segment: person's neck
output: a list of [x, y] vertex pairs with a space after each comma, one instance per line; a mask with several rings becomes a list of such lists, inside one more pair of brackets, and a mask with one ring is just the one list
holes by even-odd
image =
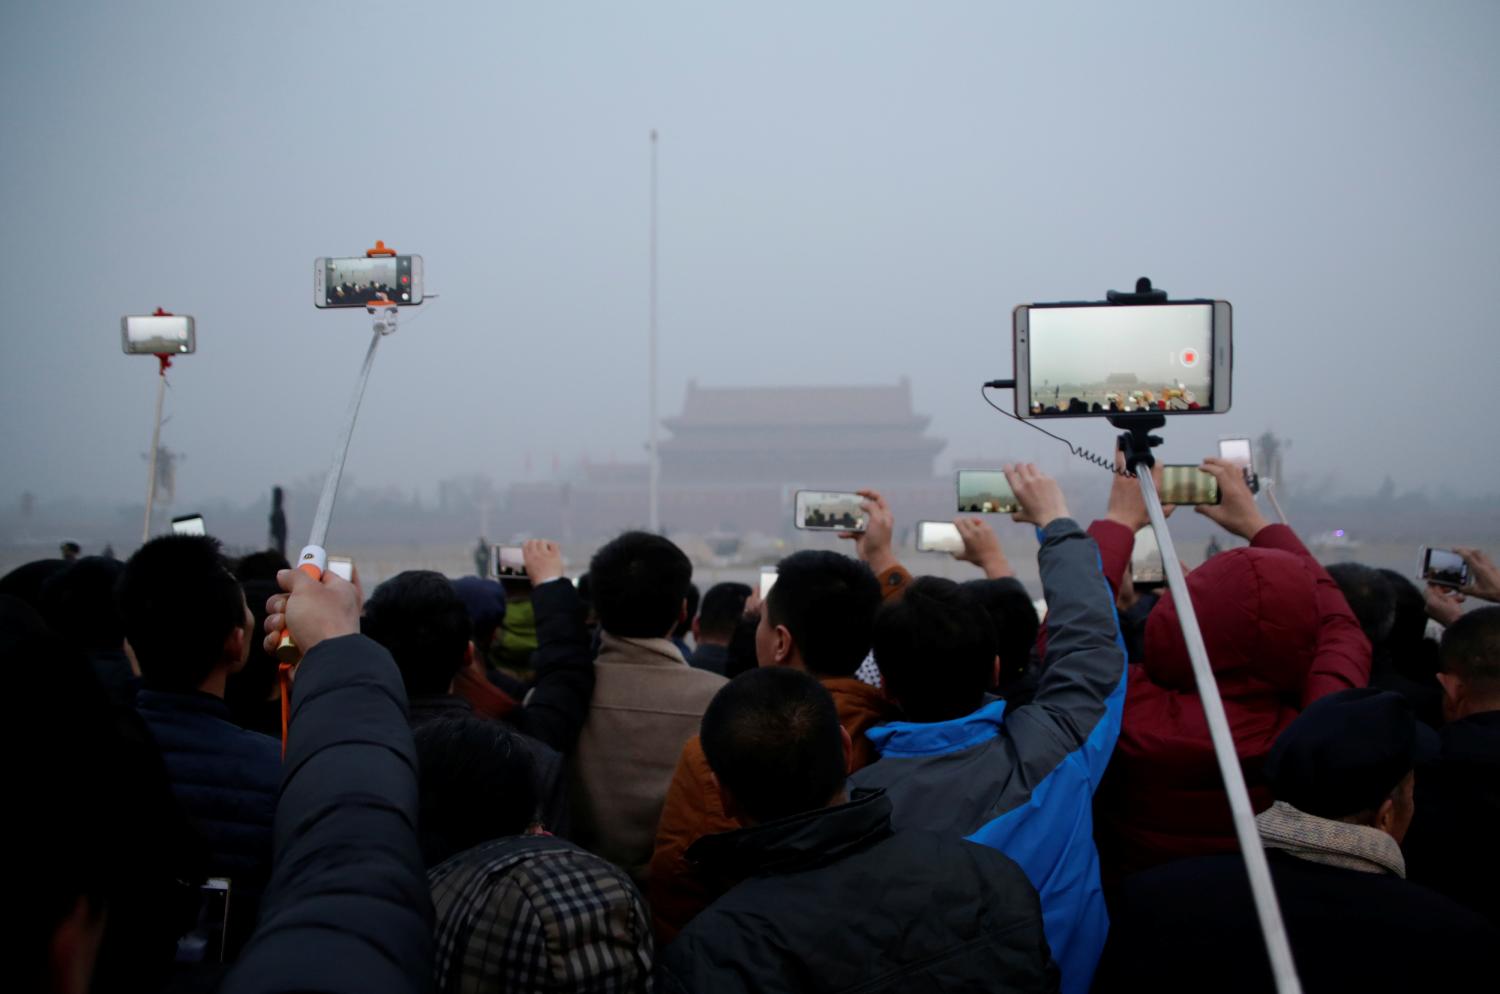
[[228, 669], [222, 666], [215, 668], [205, 680], [197, 686], [198, 691], [221, 699], [225, 697]]
[[1481, 698], [1470, 701], [1466, 700], [1455, 719], [1459, 720], [1480, 714], [1500, 711], [1500, 695], [1495, 697]]

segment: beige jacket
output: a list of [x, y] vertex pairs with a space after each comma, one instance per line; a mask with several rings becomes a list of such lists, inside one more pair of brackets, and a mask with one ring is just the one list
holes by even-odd
[[644, 881], [664, 800], [684, 744], [697, 733], [703, 712], [718, 689], [727, 682], [722, 676], [690, 667], [670, 639], [619, 638], [604, 632], [595, 668], [595, 685], [589, 713], [581, 732], [571, 767], [572, 840], [627, 870], [639, 883]]

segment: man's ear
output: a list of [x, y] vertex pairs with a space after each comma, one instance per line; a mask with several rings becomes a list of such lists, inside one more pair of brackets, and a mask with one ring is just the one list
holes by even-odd
[[1394, 830], [1397, 822], [1396, 801], [1391, 797], [1387, 797], [1377, 809], [1373, 823], [1374, 827], [1394, 837], [1396, 834]]
[[993, 662], [991, 688], [998, 688], [1000, 684], [1000, 677], [1002, 669], [999, 655], [997, 654]]
[[725, 787], [714, 773], [710, 771], [709, 776], [720, 800], [721, 807], [727, 817], [743, 825], [750, 824], [744, 816], [737, 802], [730, 791]]
[[841, 725], [840, 728], [841, 738], [845, 761], [845, 769], [847, 774], [851, 775], [855, 772], [854, 765], [854, 747], [851, 736], [848, 730]]
[[1435, 675], [1443, 689], [1444, 695], [1450, 703], [1455, 705], [1464, 699], [1466, 687], [1462, 678], [1456, 674], [1440, 671]]
[[695, 617], [692, 622], [691, 627], [691, 632], [695, 641], [696, 642], [701, 641], [701, 632], [700, 619]]
[[690, 617], [689, 610], [688, 600], [684, 598], [680, 607], [679, 613], [678, 624], [688, 621]]
[[464, 669], [474, 669], [477, 653], [474, 642], [471, 640], [466, 643], [464, 662]]
[[227, 663], [234, 667], [239, 667], [246, 661], [247, 640], [246, 631], [243, 627], [235, 626], [226, 637], [223, 648], [222, 661]]
[[800, 658], [800, 653], [793, 636], [785, 625], [776, 625], [773, 630], [773, 658], [776, 665], [781, 666], [791, 666], [796, 664]]

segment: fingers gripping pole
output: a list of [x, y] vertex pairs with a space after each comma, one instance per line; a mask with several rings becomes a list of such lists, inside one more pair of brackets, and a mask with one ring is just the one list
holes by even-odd
[[1162, 555], [1167, 580], [1177, 610], [1219, 767], [1229, 800], [1236, 834], [1244, 859], [1278, 994], [1300, 994], [1301, 988], [1245, 781], [1202, 635], [1150, 470], [1143, 465], [1136, 474]]

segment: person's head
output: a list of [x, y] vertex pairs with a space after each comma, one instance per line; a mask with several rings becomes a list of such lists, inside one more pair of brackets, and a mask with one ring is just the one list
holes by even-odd
[[234, 575], [242, 583], [254, 580], [275, 582], [278, 572], [290, 568], [290, 564], [281, 553], [273, 549], [249, 554], [241, 558], [235, 566]]
[[761, 668], [744, 673], [721, 688], [707, 707], [700, 726], [700, 740], [728, 814], [750, 823], [768, 821], [826, 807], [841, 802], [852, 750], [850, 737], [840, 724], [832, 696], [817, 680], [805, 673], [783, 667]]
[[[279, 661], [265, 651], [262, 638], [252, 638], [245, 666], [229, 676], [225, 686], [224, 700], [230, 711], [232, 720], [244, 727], [264, 727], [259, 724], [264, 721], [266, 704], [270, 700], [277, 685]], [[269, 598], [282, 592], [275, 580], [247, 580], [240, 583], [252, 616], [254, 633], [262, 633], [267, 614], [266, 603]]]
[[116, 587], [116, 600], [124, 625], [125, 637], [147, 688], [172, 692], [206, 689], [246, 664], [253, 636], [253, 618], [239, 584], [228, 570], [217, 540], [207, 536], [165, 535], [147, 542], [128, 559]]
[[60, 547], [61, 554], [63, 559], [70, 562], [75, 561], [79, 556], [81, 552], [81, 547], [77, 543], [70, 541], [62, 543]]
[[953, 581], [934, 577], [921, 577], [912, 582], [900, 599], [883, 605], [874, 622], [873, 651], [886, 693], [900, 705], [909, 720], [920, 722], [944, 721], [967, 715], [981, 706], [986, 692], [996, 681], [998, 663], [995, 634], [989, 615], [973, 594]]
[[1327, 571], [1339, 587], [1372, 647], [1382, 645], [1389, 636], [1395, 621], [1395, 596], [1385, 576], [1378, 570], [1356, 563], [1336, 563], [1327, 567]]
[[466, 576], [451, 582], [454, 590], [464, 604], [471, 622], [471, 640], [481, 657], [487, 652], [505, 616], [507, 603], [505, 591], [497, 581], [473, 576]]
[[1024, 586], [1013, 578], [971, 580], [961, 584], [984, 608], [995, 631], [997, 652], [1000, 660], [1000, 675], [997, 685], [1002, 690], [1024, 674], [1037, 639], [1040, 624], [1034, 604]]
[[537, 804], [532, 761], [517, 733], [498, 721], [470, 716], [441, 717], [421, 724], [413, 731], [419, 765], [419, 837], [426, 865], [432, 867], [456, 853], [492, 839], [523, 833], [534, 820]]
[[880, 585], [866, 564], [835, 552], [807, 550], [787, 557], [778, 564], [777, 579], [763, 606], [756, 636], [756, 651], [760, 666], [790, 666], [824, 677], [852, 677], [869, 652], [874, 619], [881, 602]]
[[701, 594], [696, 584], [689, 583], [685, 600], [684, 618], [673, 631], [672, 638], [680, 640], [686, 638], [694, 630], [701, 599]]
[[1280, 734], [1267, 756], [1265, 771], [1275, 799], [1316, 817], [1379, 828], [1400, 842], [1411, 822], [1413, 807], [1414, 766], [1437, 753], [1435, 734], [1418, 722], [1411, 704], [1401, 695], [1368, 687], [1339, 691], [1314, 701]]
[[703, 596], [700, 609], [693, 623], [692, 629], [697, 644], [727, 645], [744, 611], [744, 606], [752, 592], [752, 588], [744, 583], [726, 582], [713, 585]]
[[61, 559], [45, 559], [30, 562], [17, 567], [0, 578], [0, 595], [12, 596], [35, 608], [39, 608], [42, 588], [48, 579], [68, 566], [68, 561]]
[[628, 638], [664, 638], [669, 636], [686, 617], [686, 600], [692, 573], [692, 563], [677, 546], [662, 536], [640, 531], [625, 532], [599, 549], [589, 565], [590, 589], [601, 628], [612, 636]]
[[1441, 671], [1437, 674], [1444, 691], [1444, 713], [1450, 722], [1473, 714], [1500, 710], [1500, 605], [1469, 611], [1446, 629], [1441, 644]]
[[470, 658], [471, 620], [463, 601], [445, 576], [431, 570], [404, 571], [378, 585], [364, 605], [362, 632], [389, 650], [401, 673], [409, 697], [448, 694], [458, 672]]
[[87, 557], [76, 561], [49, 577], [42, 585], [39, 610], [51, 629], [77, 648], [85, 652], [120, 651], [124, 641], [124, 629], [115, 600], [115, 587], [124, 568], [118, 561], [95, 557]]

